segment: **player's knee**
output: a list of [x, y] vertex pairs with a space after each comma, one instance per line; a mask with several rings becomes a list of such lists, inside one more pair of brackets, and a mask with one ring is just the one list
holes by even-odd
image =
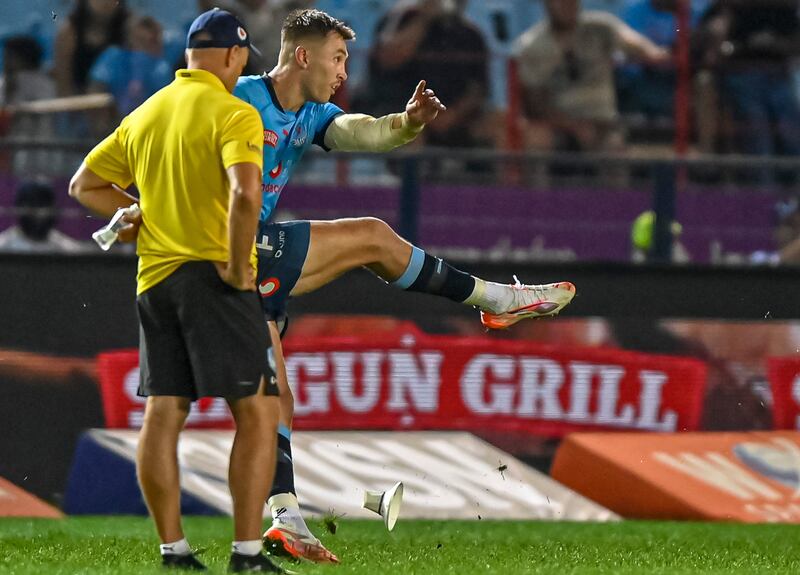
[[378, 254], [386, 249], [387, 245], [394, 233], [389, 225], [381, 219], [372, 217], [358, 218], [358, 234], [364, 247], [369, 253]]
[[278, 426], [279, 412], [276, 397], [252, 396], [244, 401], [238, 401], [233, 405], [231, 410], [236, 424], [237, 433], [252, 437], [272, 437], [276, 435]]
[[169, 429], [181, 429], [190, 411], [190, 399], [174, 396], [151, 396], [148, 400], [146, 406], [144, 424], [150, 428]]

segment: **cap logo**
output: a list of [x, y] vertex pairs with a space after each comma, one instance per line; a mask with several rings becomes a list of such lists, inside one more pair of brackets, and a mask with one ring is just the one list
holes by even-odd
[[237, 29], [237, 33], [240, 40], [242, 41], [246, 40], [247, 36], [247, 32], [245, 31], [243, 27], [239, 26]]

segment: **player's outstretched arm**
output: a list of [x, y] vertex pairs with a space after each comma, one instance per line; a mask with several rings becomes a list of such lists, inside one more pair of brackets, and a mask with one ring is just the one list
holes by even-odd
[[426, 83], [423, 79], [417, 86], [403, 113], [390, 114], [377, 118], [363, 114], [343, 114], [335, 118], [326, 131], [324, 141], [328, 148], [341, 151], [370, 151], [379, 152], [388, 151], [412, 141], [422, 130], [426, 124], [434, 120], [439, 112], [446, 109], [432, 90], [426, 88]]

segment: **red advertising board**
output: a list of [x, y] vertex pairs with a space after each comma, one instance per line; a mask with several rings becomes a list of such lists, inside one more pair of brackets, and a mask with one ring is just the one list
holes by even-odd
[[[429, 336], [408, 328], [396, 333], [347, 337], [289, 338], [285, 343], [286, 367], [295, 397], [295, 429], [414, 429], [524, 431], [558, 437], [577, 430], [687, 431], [699, 429], [706, 377], [705, 363], [692, 359], [638, 353], [614, 349], [560, 347], [484, 337]], [[99, 355], [103, 403], [108, 427], [121, 428], [141, 426], [143, 400], [135, 395], [138, 384], [138, 364], [136, 351], [113, 351]], [[194, 428], [232, 427], [223, 399], [198, 401], [187, 425]]]
[[768, 376], [773, 398], [773, 421], [775, 429], [800, 429], [800, 358], [790, 357], [768, 358]]

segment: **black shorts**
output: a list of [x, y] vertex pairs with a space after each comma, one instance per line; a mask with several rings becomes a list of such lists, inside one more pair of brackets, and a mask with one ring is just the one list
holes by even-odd
[[257, 284], [263, 312], [266, 318], [283, 324], [287, 316], [287, 305], [290, 294], [300, 277], [304, 266], [310, 243], [310, 221], [290, 221], [274, 223], [260, 224], [256, 244], [258, 255], [258, 265]]
[[266, 395], [278, 395], [277, 381], [268, 361], [269, 334], [255, 293], [236, 290], [223, 282], [212, 262], [192, 261], [183, 264], [163, 281], [138, 296], [137, 303], [140, 325], [140, 377], [139, 396], [179, 396], [194, 399], [211, 396], [235, 399], [252, 395], [258, 391], [261, 377], [266, 378]]

